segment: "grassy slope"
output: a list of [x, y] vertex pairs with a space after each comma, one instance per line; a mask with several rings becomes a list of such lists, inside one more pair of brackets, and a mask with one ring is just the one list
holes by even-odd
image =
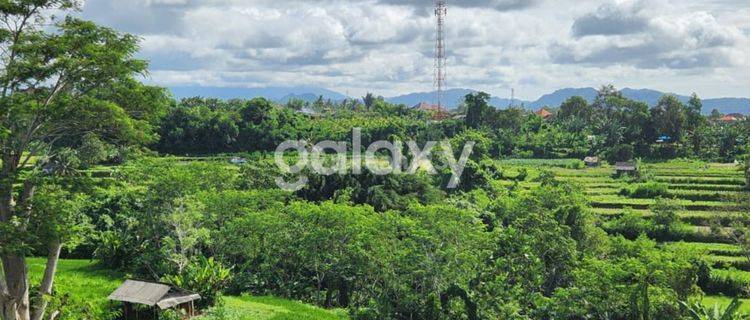
[[337, 310], [331, 311], [303, 304], [298, 302], [290, 301], [272, 297], [254, 297], [245, 296], [241, 297], [226, 297], [224, 302], [228, 318], [235, 320], [329, 320], [348, 319], [346, 312], [342, 310]]
[[[122, 274], [97, 267], [94, 263], [86, 260], [62, 260], [58, 266], [58, 271], [55, 278], [55, 289], [58, 294], [70, 294], [71, 305], [83, 306], [87, 306], [93, 314], [99, 317], [106, 313], [109, 303], [107, 299], [108, 295], [119, 286], [123, 278]], [[30, 278], [32, 285], [38, 285], [42, 276], [45, 266], [45, 259], [39, 258], [30, 258], [29, 262]]]
[[[732, 300], [732, 298], [720, 296], [705, 296], [702, 301], [702, 304], [710, 308], [712, 308], [718, 304], [720, 311], [726, 308]], [[750, 314], [750, 299], [741, 299], [742, 304], [739, 310], [740, 313]]]
[[[124, 275], [119, 273], [97, 267], [95, 263], [85, 260], [61, 260], [56, 278], [56, 292], [70, 295], [71, 302], [77, 305], [88, 305], [89, 310], [99, 318], [106, 312], [110, 303], [107, 299], [108, 295], [122, 283]], [[270, 297], [225, 297], [225, 308], [233, 320], [282, 320], [287, 319], [320, 320], [349, 319], [344, 311], [330, 311], [310, 306], [297, 302]], [[38, 284], [44, 269], [45, 259], [39, 258], [30, 258], [29, 263], [32, 284]]]

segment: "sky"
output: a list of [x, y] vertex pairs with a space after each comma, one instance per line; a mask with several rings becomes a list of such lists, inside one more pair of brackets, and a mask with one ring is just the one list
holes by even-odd
[[[610, 83], [620, 88], [647, 88], [682, 94], [697, 92], [704, 98], [750, 96], [750, 0], [448, 0], [446, 35], [448, 61], [447, 82], [449, 87], [481, 90], [506, 98], [514, 87], [517, 98], [533, 100], [543, 94], [567, 87], [596, 87]], [[259, 87], [316, 86], [358, 97], [369, 91], [386, 96], [433, 90], [435, 27], [433, 0], [86, 0], [81, 13], [83, 17], [142, 37], [140, 57], [151, 61], [148, 81], [163, 86]]]

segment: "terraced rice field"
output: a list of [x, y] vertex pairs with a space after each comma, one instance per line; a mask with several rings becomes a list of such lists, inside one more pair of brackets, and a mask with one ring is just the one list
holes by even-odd
[[[746, 256], [734, 243], [729, 234], [733, 223], [742, 219], [750, 219], [750, 212], [743, 212], [742, 206], [731, 199], [737, 199], [739, 195], [750, 192], [746, 187], [743, 174], [735, 164], [710, 164], [695, 162], [670, 162], [666, 163], [643, 164], [641, 173], [653, 181], [668, 185], [667, 198], [672, 198], [682, 209], [677, 212], [677, 216], [685, 226], [680, 234], [684, 238], [672, 239], [677, 242], [666, 243], [665, 246], [686, 247], [702, 255], [711, 267], [711, 282], [702, 290], [711, 295], [709, 301], [726, 301], [730, 295], [750, 298], [750, 257]], [[595, 213], [599, 215], [602, 221], [607, 221], [621, 216], [627, 212], [649, 220], [654, 214], [652, 208], [656, 201], [652, 199], [639, 199], [621, 195], [622, 189], [633, 185], [629, 180], [613, 178], [613, 168], [607, 166], [577, 169], [573, 161], [555, 160], [554, 162], [513, 160], [515, 161], [502, 161], [505, 177], [512, 177], [524, 167], [530, 175], [527, 181], [533, 181], [538, 172], [545, 170], [554, 172], [558, 180], [563, 180], [571, 182], [582, 187]], [[522, 187], [531, 187], [535, 182], [523, 182]], [[744, 308], [750, 309], [750, 302], [744, 301]]]

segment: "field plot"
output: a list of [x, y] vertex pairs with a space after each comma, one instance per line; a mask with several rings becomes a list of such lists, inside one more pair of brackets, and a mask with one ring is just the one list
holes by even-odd
[[[697, 162], [644, 163], [641, 172], [649, 182], [662, 186], [661, 196], [677, 207], [676, 213], [680, 229], [667, 235], [648, 234], [667, 246], [687, 248], [701, 255], [710, 267], [710, 277], [702, 286], [703, 291], [710, 295], [704, 299], [704, 303], [711, 306], [715, 303], [727, 305], [733, 296], [750, 298], [750, 259], [734, 242], [730, 235], [732, 223], [741, 219], [749, 219], [750, 215], [735, 200], [748, 193], [743, 175], [734, 164], [709, 164]], [[517, 173], [524, 170], [528, 171], [528, 177], [521, 187], [532, 186], [540, 171], [552, 171], [558, 180], [571, 182], [582, 188], [593, 210], [599, 217], [606, 229], [608, 222], [628, 215], [644, 222], [654, 219], [655, 196], [641, 197], [630, 197], [627, 192], [643, 182], [615, 178], [611, 166], [583, 168], [573, 160], [505, 160], [500, 162], [503, 166], [506, 179], [512, 180]], [[743, 310], [750, 310], [750, 303], [743, 299]]]

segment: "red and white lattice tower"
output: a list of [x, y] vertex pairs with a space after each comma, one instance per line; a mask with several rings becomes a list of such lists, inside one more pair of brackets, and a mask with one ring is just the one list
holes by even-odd
[[436, 95], [437, 105], [442, 108], [444, 101], [444, 91], [446, 88], [446, 59], [445, 36], [445, 21], [447, 13], [447, 0], [435, 0], [435, 14], [437, 18], [437, 34], [436, 45], [435, 68], [435, 85], [437, 94]]

